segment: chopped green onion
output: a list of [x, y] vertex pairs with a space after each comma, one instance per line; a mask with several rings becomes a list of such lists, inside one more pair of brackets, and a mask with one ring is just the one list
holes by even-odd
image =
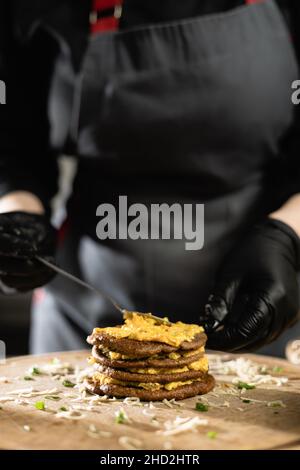
[[66, 387], [73, 388], [75, 385], [76, 384], [68, 380], [65, 380], [61, 383]]
[[23, 379], [27, 381], [31, 381], [35, 379], [34, 378], [30, 376], [24, 376], [24, 378]]
[[62, 411], [65, 412], [69, 410], [67, 408], [63, 406], [64, 407], [60, 407], [59, 410], [60, 411]]
[[30, 368], [29, 373], [32, 375], [40, 375], [41, 373], [40, 369], [38, 367], [34, 367], [34, 366]]
[[281, 373], [283, 371], [283, 367], [279, 366], [274, 366], [272, 370], [273, 373]]
[[54, 400], [59, 400], [62, 398], [58, 396], [54, 396], [48, 395], [50, 396], [45, 396], [45, 399], [56, 401]]
[[39, 401], [35, 403], [35, 408], [38, 410], [42, 410], [44, 411], [46, 407], [45, 408], [45, 403], [43, 401]]
[[210, 439], [215, 439], [217, 436], [217, 432], [215, 431], [211, 431], [207, 432], [206, 436]]
[[239, 381], [237, 384], [238, 389], [242, 389], [251, 390], [256, 388], [255, 385], [249, 384], [245, 382]]
[[197, 402], [199, 403], [196, 403], [195, 409], [198, 411], [203, 412], [207, 412], [209, 408], [208, 405], [205, 404], [201, 402]]
[[118, 424], [124, 424], [128, 419], [126, 413], [121, 409], [115, 413], [115, 422]]

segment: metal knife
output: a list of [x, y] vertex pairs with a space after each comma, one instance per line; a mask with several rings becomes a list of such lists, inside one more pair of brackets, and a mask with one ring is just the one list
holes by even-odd
[[[91, 285], [61, 268], [55, 264], [39, 256], [36, 256], [36, 259], [52, 270], [70, 280], [76, 283], [81, 286], [86, 288], [109, 301], [122, 315], [133, 313], [121, 307], [111, 296], [99, 289]], [[144, 316], [151, 317], [157, 322], [161, 324], [170, 325], [171, 323], [165, 318], [155, 316], [150, 313], [146, 313], [134, 312]]]

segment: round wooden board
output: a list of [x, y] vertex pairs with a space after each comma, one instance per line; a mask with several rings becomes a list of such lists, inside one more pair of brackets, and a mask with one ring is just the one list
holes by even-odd
[[[56, 353], [40, 356], [30, 356], [13, 358], [0, 365], [0, 449], [125, 449], [131, 446], [145, 450], [162, 449], [202, 450], [207, 449], [295, 449], [300, 447], [300, 368], [292, 366], [283, 360], [253, 355], [243, 356], [272, 369], [277, 366], [283, 369], [274, 376], [284, 376], [289, 378], [288, 383], [279, 387], [275, 385], [261, 385], [253, 390], [247, 390], [241, 395], [236, 395], [236, 388], [228, 376], [216, 376], [217, 382], [216, 389], [205, 397], [212, 404], [207, 412], [196, 411], [195, 406], [200, 397], [188, 399], [170, 407], [163, 403], [145, 404], [138, 406], [124, 403], [120, 400], [103, 402], [86, 409], [87, 404], [83, 404], [80, 419], [72, 419], [58, 418], [56, 412], [61, 407], [81, 406], [80, 402], [72, 401], [79, 392], [75, 389], [63, 387], [62, 380], [45, 375], [34, 376], [34, 381], [23, 380], [29, 368], [34, 365], [41, 367], [56, 357], [75, 366], [85, 368], [89, 351]], [[166, 421], [173, 421], [177, 418], [198, 418], [207, 420], [207, 424], [198, 426], [195, 430], [169, 436], [162, 434]], [[37, 396], [26, 399], [5, 401], [5, 397], [10, 396], [11, 392], [31, 387], [41, 391], [48, 390], [50, 395], [58, 395], [62, 398], [56, 401]], [[120, 425], [115, 422], [115, 414], [122, 408], [131, 421]], [[43, 401], [47, 404], [45, 412], [35, 409], [35, 401]], [[273, 401], [282, 401], [283, 407], [267, 406]], [[246, 397], [257, 401], [249, 403], [243, 401]], [[209, 355], [212, 361], [216, 355]], [[65, 393], [73, 396], [65, 397]]]

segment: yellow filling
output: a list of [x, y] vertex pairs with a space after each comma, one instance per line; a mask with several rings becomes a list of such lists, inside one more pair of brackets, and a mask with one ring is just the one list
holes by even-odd
[[171, 352], [173, 353], [171, 353], [168, 355], [169, 359], [176, 360], [182, 357], [181, 356], [179, 353]]
[[197, 381], [203, 380], [200, 378], [192, 380], [182, 381], [178, 381], [170, 382], [165, 384], [153, 383], [149, 383], [127, 382], [123, 382], [106, 376], [98, 372], [93, 375], [93, 381], [98, 384], [96, 385], [111, 384], [120, 385], [126, 387], [131, 387], [142, 388], [146, 390], [156, 391], [161, 389], [172, 390], [182, 386], [191, 384]]
[[176, 360], [183, 357], [192, 357], [192, 356], [205, 351], [205, 347], [203, 346], [195, 350], [187, 351], [179, 353], [177, 352], [173, 352], [168, 354], [168, 358], [174, 360]]
[[[197, 350], [187, 351], [180, 354], [175, 352], [169, 353], [167, 357], [172, 360], [176, 360], [183, 357], [190, 357], [200, 352], [204, 352], [204, 346], [203, 346]], [[103, 352], [108, 356], [110, 360], [135, 360], [137, 359], [132, 356], [124, 355], [120, 353], [103, 349]], [[150, 358], [153, 359], [161, 359], [165, 358], [165, 356], [155, 355]]]
[[93, 332], [96, 335], [102, 332], [104, 332], [116, 338], [127, 338], [142, 341], [162, 342], [177, 347], [184, 341], [192, 341], [196, 335], [203, 332], [204, 330], [201, 326], [193, 324], [186, 324], [181, 322], [161, 324], [157, 322], [154, 318], [147, 316], [140, 315], [136, 312], [130, 312], [130, 314], [124, 316], [125, 322], [122, 326], [102, 328], [95, 328]]
[[110, 360], [120, 360], [132, 359], [132, 357], [124, 355], [121, 355], [123, 354], [117, 352], [109, 351], [108, 354]]
[[133, 373], [148, 374], [162, 374], [187, 372], [191, 370], [202, 371], [207, 372], [208, 370], [208, 360], [205, 356], [197, 361], [194, 362], [185, 366], [177, 368], [168, 368], [170, 369], [162, 368], [155, 368], [135, 369], [129, 368], [128, 370]]
[[206, 351], [204, 346], [201, 347], [199, 349], [195, 350], [187, 351], [183, 353], [183, 356], [186, 357], [190, 357], [197, 353]]
[[[205, 349], [203, 345], [202, 347], [196, 350], [185, 352], [181, 354], [177, 353], [168, 353], [167, 358], [174, 360], [184, 357], [191, 357], [199, 353], [203, 353]], [[197, 370], [201, 370], [202, 366], [201, 360], [205, 365], [206, 358], [201, 358], [201, 359], [181, 368], [173, 369], [169, 369], [170, 372], [182, 372], [186, 371], [190, 369]], [[107, 350], [106, 353], [111, 360], [124, 360], [129, 359], [134, 362], [138, 360], [131, 357], [125, 356], [119, 353]], [[155, 374], [160, 373], [160, 371], [164, 371], [164, 368], [157, 369], [151, 368], [143, 369], [139, 369], [129, 368], [128, 370], [133, 372]], [[93, 364], [97, 363], [97, 360], [91, 356], [90, 356], [88, 360], [89, 364]], [[158, 359], [162, 360], [167, 356], [159, 356], [155, 355], [149, 359]], [[209, 366], [207, 365], [208, 366], [204, 365], [203, 369]], [[199, 365], [199, 369], [195, 368]]]

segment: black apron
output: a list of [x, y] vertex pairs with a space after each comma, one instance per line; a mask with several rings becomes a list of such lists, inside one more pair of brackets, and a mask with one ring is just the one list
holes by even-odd
[[[214, 283], [216, 273], [224, 256], [253, 224], [261, 219], [280, 204], [280, 187], [273, 188], [271, 175], [282, 158], [280, 143], [293, 121], [293, 106], [290, 98], [292, 81], [297, 77], [297, 64], [287, 27], [275, 2], [269, 0], [253, 5], [246, 5], [227, 12], [98, 35], [91, 39], [86, 53], [75, 99], [72, 127], [80, 162], [68, 210], [68, 228], [57, 255], [61, 266], [107, 292], [126, 308], [153, 312], [189, 322], [197, 322]], [[96, 238], [96, 207], [103, 202], [117, 204], [119, 195], [128, 195], [128, 203], [205, 203], [205, 242], [202, 251], [186, 251], [185, 240], [117, 240], [101, 242]], [[34, 353], [85, 347], [85, 338], [92, 328], [120, 322], [120, 315], [103, 299], [57, 276], [34, 304], [31, 346]]]

